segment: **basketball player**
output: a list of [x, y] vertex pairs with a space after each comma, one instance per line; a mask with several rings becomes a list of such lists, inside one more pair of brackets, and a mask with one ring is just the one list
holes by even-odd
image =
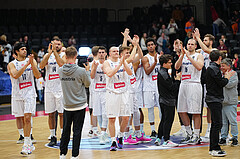
[[99, 137], [99, 141], [101, 145], [105, 145], [106, 142], [109, 142], [107, 133], [106, 132], [108, 121], [108, 119], [106, 115], [106, 111], [105, 107], [106, 99], [105, 97], [106, 93], [106, 78], [102, 69], [103, 64], [105, 60], [105, 58], [107, 54], [106, 48], [103, 46], [99, 46], [97, 56], [98, 56], [98, 60], [94, 60], [92, 63], [91, 71], [92, 87], [92, 96], [93, 116], [97, 116], [98, 123], [101, 129], [101, 134]]
[[[149, 38], [146, 41], [146, 45], [149, 53], [142, 58], [142, 62], [144, 70], [143, 77], [143, 90], [144, 104], [147, 109], [148, 107], [148, 115], [151, 128], [152, 132], [151, 133], [151, 138], [155, 138], [157, 134], [155, 130], [154, 119], [155, 121], [154, 110], [154, 106], [157, 106], [159, 109], [159, 96], [157, 88], [157, 75], [160, 68], [159, 59], [160, 55], [155, 51], [156, 45], [155, 39]], [[161, 114], [160, 110], [159, 113], [160, 114]]]
[[[129, 105], [128, 95], [127, 89], [128, 75], [132, 76], [132, 72], [127, 63], [125, 60], [125, 54], [123, 54], [121, 59], [119, 59], [119, 52], [118, 47], [111, 47], [109, 51], [109, 59], [105, 61], [103, 65], [103, 69], [106, 75], [106, 109], [107, 115], [109, 119], [109, 127], [110, 135], [112, 140], [112, 144], [110, 150], [111, 151], [117, 151], [117, 145], [119, 149], [123, 148], [123, 133], [126, 129], [131, 111]], [[117, 137], [116, 139], [115, 136], [115, 123], [116, 117], [121, 117], [122, 119], [121, 123], [120, 124], [120, 132], [118, 132]]]
[[62, 100], [63, 102], [63, 97], [60, 79], [59, 78], [58, 69], [64, 64], [66, 59], [65, 57], [65, 53], [61, 51], [62, 45], [62, 41], [58, 37], [54, 37], [48, 48], [48, 53], [44, 55], [43, 59], [40, 64], [40, 67], [42, 70], [45, 66], [46, 72], [45, 81], [45, 112], [49, 114], [48, 122], [51, 135], [51, 140], [48, 146], [55, 146], [57, 143], [57, 139], [55, 135], [55, 124], [56, 126], [55, 118], [55, 114], [57, 110], [60, 118], [60, 126], [61, 132], [62, 134], [63, 124], [63, 105]]
[[12, 85], [12, 115], [15, 115], [16, 118], [23, 121], [24, 139], [24, 144], [22, 148], [21, 154], [26, 155], [27, 155], [31, 154], [34, 149], [35, 151], [35, 148], [32, 143], [31, 140], [30, 136], [31, 126], [31, 118], [32, 114], [35, 114], [36, 108], [36, 97], [37, 97], [35, 89], [34, 80], [34, 75], [36, 78], [40, 78], [41, 76], [40, 72], [39, 72], [37, 67], [37, 63], [34, 59], [34, 55], [30, 55], [26, 58], [27, 53], [26, 46], [24, 43], [20, 42], [16, 44], [15, 43], [14, 50], [17, 54], [17, 58], [8, 64], [8, 70], [10, 74]]
[[[193, 39], [189, 39], [187, 45], [187, 49], [186, 51], [183, 47], [182, 49], [182, 53], [175, 65], [175, 68], [178, 69], [181, 67], [182, 73], [181, 83], [180, 85], [178, 97], [178, 107], [177, 109], [184, 124], [187, 133], [187, 137], [183, 140], [180, 142], [194, 145], [200, 143], [200, 134], [201, 118], [200, 114], [201, 114], [202, 92], [202, 87], [200, 82], [201, 75], [201, 71], [204, 64], [204, 62], [203, 55], [195, 52], [195, 50], [197, 47], [197, 42]], [[194, 126], [194, 133], [192, 136], [192, 131], [190, 127], [190, 121], [188, 116], [187, 113], [192, 114], [193, 114]]]

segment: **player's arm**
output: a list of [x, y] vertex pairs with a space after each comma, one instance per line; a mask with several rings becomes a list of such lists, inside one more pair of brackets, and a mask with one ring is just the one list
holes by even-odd
[[[37, 67], [37, 63], [35, 59], [32, 59], [32, 61], [30, 61], [32, 68], [33, 73], [35, 77], [35, 78], [39, 79], [41, 77], [41, 73], [39, 71]], [[33, 57], [33, 54], [32, 55]]]
[[39, 67], [41, 68], [39, 69], [43, 69], [48, 63], [48, 61], [52, 53], [52, 48], [51, 50], [52, 44], [50, 43], [48, 47], [48, 54], [44, 55], [44, 56], [41, 62], [40, 63]]
[[14, 64], [11, 62], [9, 63], [7, 67], [8, 67], [9, 74], [15, 79], [18, 79], [24, 72], [30, 63], [29, 61], [19, 70], [16, 69]]
[[91, 79], [94, 79], [96, 74], [96, 70], [98, 66], [98, 64], [95, 60], [92, 62], [91, 73], [90, 72]]
[[134, 63], [140, 60], [141, 58], [142, 60], [143, 54], [142, 50], [139, 44], [139, 37], [136, 35], [135, 34], [133, 40], [132, 44], [133, 42], [133, 46], [136, 41], [137, 51], [136, 49], [136, 54], [135, 58], [134, 58], [132, 63]]
[[191, 54], [186, 53], [188, 54], [186, 54], [188, 58], [192, 64], [198, 71], [202, 70], [202, 68], [204, 65], [204, 58], [202, 54], [199, 54], [197, 58], [197, 61], [194, 60], [190, 55]]
[[211, 53], [212, 49], [209, 49], [202, 41], [200, 37], [200, 34], [198, 29], [196, 28], [193, 34], [194, 38], [196, 39], [199, 44], [199, 45], [203, 51], [209, 54]]
[[135, 74], [137, 72], [139, 64], [140, 64], [140, 60], [136, 61], [138, 62], [133, 63], [133, 67]]
[[103, 70], [106, 75], [111, 78], [111, 77], [115, 75], [120, 68], [122, 64], [122, 63], [118, 65], [118, 66], [113, 69], [111, 68], [109, 62], [105, 61], [103, 65]]
[[132, 51], [128, 59], [126, 59], [126, 61], [128, 64], [134, 61], [136, 54], [137, 46], [134, 46]]
[[131, 76], [132, 75], [132, 71], [128, 65], [128, 62], [127, 64], [126, 60], [123, 62], [124, 68], [127, 74]]
[[[65, 63], [63, 59], [61, 58], [57, 52], [58, 51], [53, 51], [53, 52], [55, 56], [56, 61], [60, 68], [61, 67], [65, 64]], [[65, 56], [65, 55], [64, 54], [64, 56]]]
[[175, 64], [175, 68], [176, 70], [180, 69], [181, 65], [182, 67], [182, 63], [184, 56], [184, 55], [186, 52], [185, 47], [184, 49], [182, 45], [181, 48], [181, 54], [179, 58], [176, 62]]
[[[155, 59], [153, 64], [150, 66], [149, 61], [147, 57], [143, 57], [142, 61], [144, 70], [147, 75], [149, 75], [154, 69], [157, 63], [157, 57], [154, 57], [154, 59]], [[157, 56], [157, 54], [154, 55]]]

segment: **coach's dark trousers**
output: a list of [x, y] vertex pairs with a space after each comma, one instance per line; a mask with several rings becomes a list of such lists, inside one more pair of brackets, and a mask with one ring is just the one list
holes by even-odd
[[222, 126], [222, 103], [215, 102], [213, 103], [207, 103], [208, 106], [211, 112], [211, 120], [212, 122], [210, 132], [210, 146], [209, 151], [216, 150], [221, 150], [221, 148], [218, 143], [219, 143], [219, 134], [221, 130]]
[[169, 106], [162, 103], [160, 103], [160, 105], [161, 109], [160, 109], [162, 114], [162, 118], [159, 125], [158, 130], [158, 137], [161, 141], [162, 136], [164, 137], [164, 141], [166, 141], [170, 139], [170, 133], [174, 119], [175, 111], [175, 106]]
[[64, 110], [63, 119], [63, 131], [61, 139], [60, 148], [60, 155], [64, 154], [65, 156], [67, 153], [68, 149], [68, 145], [70, 138], [71, 129], [71, 125], [73, 122], [73, 138], [72, 151], [72, 155], [73, 157], [77, 157], [79, 154], [79, 150], [81, 138], [82, 131], [85, 115], [85, 107], [84, 109], [76, 111], [68, 111]]

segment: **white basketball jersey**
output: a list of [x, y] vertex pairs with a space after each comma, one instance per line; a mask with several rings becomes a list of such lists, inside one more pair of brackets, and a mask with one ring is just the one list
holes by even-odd
[[210, 61], [209, 54], [205, 52], [202, 50], [199, 52], [203, 55], [204, 59], [204, 65], [206, 68], [207, 69], [210, 63]]
[[[92, 93], [94, 89], [94, 79], [90, 78], [90, 83], [91, 81], [89, 88], [89, 93]], [[90, 70], [89, 70], [91, 73], [92, 63], [93, 61], [89, 63], [90, 67]]]
[[[195, 68], [185, 54], [183, 59], [182, 66], [182, 75], [181, 82], [195, 82], [200, 83], [202, 69], [201, 71], [199, 71]], [[196, 62], [197, 60], [198, 55], [201, 55], [198, 53], [196, 53], [190, 56], [195, 60]]]
[[136, 77], [136, 85], [135, 83], [136, 92], [142, 92], [143, 90], [143, 67], [140, 59], [140, 63], [137, 70], [135, 75]]
[[[122, 65], [115, 75], [114, 74], [111, 78], [106, 75], [106, 90], [107, 90], [111, 92], [118, 93], [122, 93], [127, 91], [127, 85], [128, 79], [129, 79], [127, 74], [123, 68], [124, 68], [123, 65]], [[119, 58], [117, 62], [110, 61], [112, 60], [107, 60], [107, 62], [111, 65], [109, 66], [113, 69], [119, 65], [120, 59], [119, 61]]]
[[135, 92], [136, 87], [135, 89], [136, 81], [136, 77], [134, 71], [134, 69], [132, 63], [129, 63], [128, 65], [129, 67], [132, 71], [132, 75], [127, 77], [129, 77], [128, 83], [129, 85], [128, 91], [129, 90], [130, 93], [135, 93], [136, 91]]
[[[12, 83], [12, 97], [16, 100], [22, 100], [31, 97], [37, 97], [35, 89], [34, 78], [31, 65], [30, 63], [22, 75], [17, 79], [16, 79], [11, 76], [10, 76]], [[19, 61], [15, 59], [15, 60], [10, 63], [13, 63], [16, 69], [16, 70], [20, 70], [28, 61], [29, 59], [27, 58], [23, 61]]]
[[93, 80], [94, 86], [93, 84], [94, 88], [93, 86], [94, 91], [106, 91], [106, 78], [104, 73], [102, 69], [103, 64], [102, 64], [98, 61], [95, 61], [100, 64], [97, 66], [95, 77]]
[[[45, 92], [62, 92], [62, 89], [60, 80], [58, 72], [59, 66], [57, 63], [56, 59], [55, 58], [54, 54], [51, 54], [51, 55], [48, 60], [48, 63], [45, 67], [46, 69], [45, 82], [46, 80], [45, 85]], [[62, 58], [65, 54], [66, 53], [62, 52], [58, 55]]]
[[[157, 91], [157, 76], [160, 69], [159, 56], [161, 55], [157, 55], [157, 63], [155, 67], [152, 72], [151, 72], [148, 76], [145, 72], [144, 70], [143, 77], [143, 91]], [[148, 54], [144, 56], [147, 57], [149, 61], [150, 66], [153, 65], [154, 61], [154, 56], [152, 56]]]

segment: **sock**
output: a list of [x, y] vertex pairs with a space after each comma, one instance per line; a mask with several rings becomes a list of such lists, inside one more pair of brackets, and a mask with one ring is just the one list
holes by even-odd
[[96, 134], [98, 129], [98, 127], [93, 127], [93, 129], [92, 129], [94, 134]]
[[24, 145], [30, 145], [31, 142], [30, 137], [24, 137]]
[[190, 125], [189, 126], [185, 126], [186, 131], [188, 135], [192, 136], [192, 131]]
[[150, 125], [151, 127], [152, 132], [154, 130], [155, 132], [155, 125]]
[[32, 129], [31, 127], [30, 134], [32, 134]]
[[116, 143], [116, 137], [111, 137], [112, 142], [114, 142], [115, 141]]
[[23, 127], [22, 129], [18, 129], [20, 135], [24, 136]]
[[133, 130], [133, 129], [132, 125], [129, 125], [129, 130]]
[[90, 125], [90, 130], [92, 130], [93, 129], [93, 125]]
[[143, 132], [143, 124], [140, 124], [140, 131]]
[[126, 140], [130, 135], [129, 132], [124, 132], [124, 136]]
[[211, 127], [211, 123], [208, 123], [207, 131], [210, 131]]
[[55, 136], [55, 129], [50, 129], [51, 137], [54, 136]]
[[194, 133], [193, 136], [195, 137], [199, 137], [200, 133], [200, 129], [194, 129]]
[[123, 137], [123, 132], [118, 132], [117, 137], [119, 138]]
[[101, 135], [104, 135], [106, 132], [107, 131], [101, 131]]
[[141, 138], [142, 134], [141, 136], [141, 131], [140, 130], [136, 130], [135, 133], [138, 138]]
[[63, 130], [62, 128], [61, 131], [61, 135], [63, 131]]
[[183, 125], [181, 125], [181, 129], [184, 130], [185, 130], [185, 126]]

